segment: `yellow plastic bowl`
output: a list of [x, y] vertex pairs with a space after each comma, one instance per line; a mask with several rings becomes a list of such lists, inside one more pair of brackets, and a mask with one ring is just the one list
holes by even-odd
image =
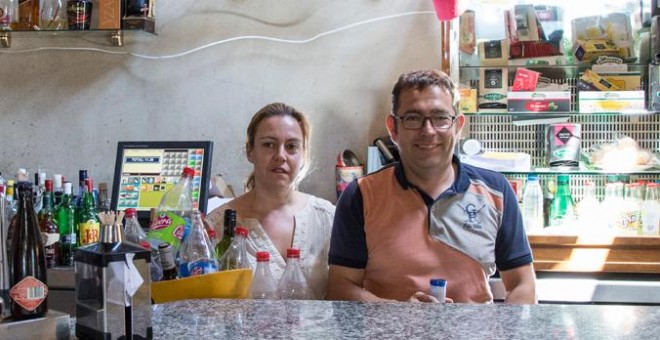
[[152, 297], [155, 303], [161, 303], [189, 299], [220, 298], [248, 298], [252, 279], [252, 269], [237, 269], [190, 277], [172, 280], [153, 282], [151, 286], [151, 291]]

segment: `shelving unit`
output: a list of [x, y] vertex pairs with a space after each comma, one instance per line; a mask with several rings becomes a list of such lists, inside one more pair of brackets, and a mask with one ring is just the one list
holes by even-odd
[[[498, 64], [481, 65], [478, 46], [472, 55], [462, 52], [453, 52], [457, 56], [450, 70], [458, 69], [458, 77], [454, 76], [462, 86], [479, 90], [480, 70], [484, 68], [504, 68], [508, 74], [508, 86], [512, 86], [516, 71], [520, 67], [539, 72], [553, 84], [563, 84], [571, 96], [570, 109], [558, 112], [465, 112], [466, 124], [463, 130], [463, 138], [480, 140], [483, 150], [505, 152], [524, 152], [531, 156], [532, 170], [528, 172], [502, 172], [508, 179], [525, 180], [529, 172], [537, 173], [543, 186], [562, 172], [570, 174], [572, 192], [576, 201], [582, 199], [584, 182], [589, 181], [596, 183], [598, 197], [602, 199], [608, 175], [623, 175], [631, 180], [660, 181], [660, 167], [607, 170], [588, 168], [572, 171], [550, 170], [547, 163], [546, 130], [547, 124], [564, 122], [581, 124], [581, 147], [584, 152], [602, 143], [610, 143], [619, 136], [625, 135], [635, 140], [641, 149], [650, 150], [656, 154], [660, 153], [660, 113], [649, 109], [626, 112], [584, 113], [579, 111], [579, 93], [576, 83], [581, 73], [593, 66], [589, 63], [582, 63], [573, 60], [565, 54], [548, 57], [523, 59], [510, 59]], [[578, 230], [562, 235], [528, 235], [534, 254], [536, 271], [555, 272], [630, 273], [660, 274], [660, 236], [642, 236], [584, 235]], [[609, 0], [588, 5], [600, 7], [580, 12], [577, 5], [563, 0], [538, 1], [530, 0], [523, 4], [561, 7], [564, 11], [564, 36], [571, 40], [570, 23], [573, 18], [624, 10], [630, 15], [633, 32], [644, 32], [641, 22], [651, 9], [650, 1], [625, 1]], [[496, 25], [504, 25], [504, 11], [522, 3], [518, 1], [487, 1], [472, 1], [467, 8], [473, 10], [476, 33], [476, 43], [489, 40], [504, 39], [493, 32]], [[638, 52], [626, 61], [627, 69], [641, 74], [640, 90], [648, 94], [649, 65], [648, 54]], [[458, 25], [454, 25], [454, 39], [458, 40], [466, 35]], [[457, 47], [459, 43], [455, 42], [449, 47]], [[640, 35], [634, 34], [637, 43]], [[639, 44], [632, 49], [639, 50]]]

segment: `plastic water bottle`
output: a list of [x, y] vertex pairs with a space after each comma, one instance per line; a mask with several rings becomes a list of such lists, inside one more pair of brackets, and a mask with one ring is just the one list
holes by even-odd
[[307, 281], [300, 265], [300, 250], [296, 248], [287, 248], [287, 263], [283, 274], [278, 284], [278, 290], [281, 299], [300, 300], [305, 300], [310, 299], [311, 295]]
[[430, 292], [429, 290], [430, 295], [434, 296], [441, 303], [445, 303], [446, 295], [446, 280], [444, 279], [431, 279], [430, 282]]
[[193, 215], [191, 229], [189, 234], [184, 240], [181, 245], [180, 252], [180, 258], [179, 273], [181, 277], [185, 277], [216, 272], [218, 269], [214, 250], [204, 228], [200, 211], [194, 210]]
[[277, 286], [269, 266], [270, 258], [270, 254], [266, 251], [260, 251], [256, 253], [257, 263], [251, 286], [250, 295], [253, 299], [277, 299], [278, 295]]
[[147, 237], [153, 248], [157, 248], [161, 242], [169, 242], [175, 250], [178, 250], [181, 243], [186, 237], [190, 228], [190, 216], [192, 211], [193, 203], [191, 196], [191, 181], [195, 173], [193, 168], [185, 167], [177, 184], [164, 194], [162, 198], [154, 219], [151, 224]]
[[642, 235], [652, 235], [656, 236], [660, 235], [660, 201], [658, 201], [658, 183], [648, 183], [646, 187], [646, 192], [644, 200], [641, 205], [642, 227]]
[[543, 192], [539, 182], [537, 174], [529, 174], [523, 196], [523, 219], [526, 231], [539, 231], [543, 229]]

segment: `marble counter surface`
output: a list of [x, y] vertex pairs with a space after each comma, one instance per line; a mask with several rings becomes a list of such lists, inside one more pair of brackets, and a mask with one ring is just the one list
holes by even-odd
[[485, 305], [401, 303], [375, 303], [320, 301], [210, 300], [187, 300], [153, 306], [153, 326], [155, 339], [185, 339], [217, 338], [244, 339], [258, 338], [333, 339], [348, 338], [352, 339], [431, 338], [456, 339], [651, 339], [660, 334], [660, 307], [648, 306], [584, 305], [527, 305], [519, 306], [499, 304]]

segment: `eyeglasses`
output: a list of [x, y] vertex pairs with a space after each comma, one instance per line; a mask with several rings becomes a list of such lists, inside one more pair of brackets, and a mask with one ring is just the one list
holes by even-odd
[[407, 114], [403, 116], [399, 116], [393, 115], [393, 117], [401, 121], [402, 125], [405, 129], [409, 129], [413, 130], [422, 128], [427, 120], [431, 121], [431, 125], [436, 129], [443, 130], [449, 129], [453, 124], [456, 119], [456, 116], [442, 115], [437, 115], [428, 117], [418, 114]]

